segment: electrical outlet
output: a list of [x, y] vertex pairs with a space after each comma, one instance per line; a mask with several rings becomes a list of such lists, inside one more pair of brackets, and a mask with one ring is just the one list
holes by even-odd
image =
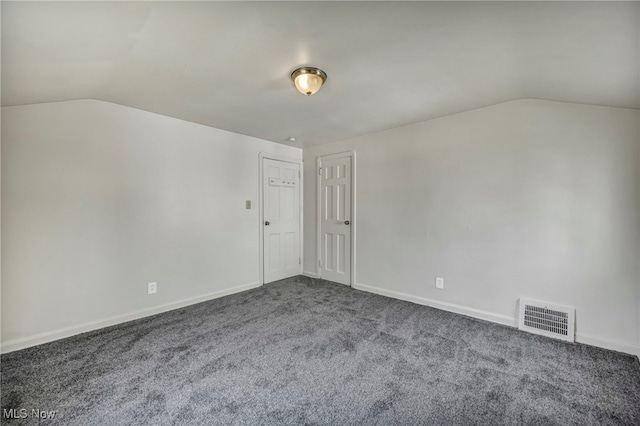
[[148, 283], [148, 294], [155, 294], [157, 291], [157, 283], [155, 282], [150, 282], [152, 283]]
[[443, 289], [444, 287], [444, 278], [440, 277], [436, 277], [435, 282], [435, 287], [438, 289]]

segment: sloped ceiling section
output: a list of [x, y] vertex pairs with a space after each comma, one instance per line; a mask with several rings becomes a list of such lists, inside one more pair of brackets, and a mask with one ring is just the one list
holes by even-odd
[[[520, 98], [534, 98], [640, 109], [640, 2], [441, 3], [399, 2], [192, 2], [2, 2], [2, 105], [13, 105], [90, 98], [108, 101], [281, 143], [293, 135], [301, 146], [321, 144], [440, 116]], [[318, 94], [308, 98], [296, 93], [288, 74], [301, 64], [319, 66], [329, 74], [328, 82]]]

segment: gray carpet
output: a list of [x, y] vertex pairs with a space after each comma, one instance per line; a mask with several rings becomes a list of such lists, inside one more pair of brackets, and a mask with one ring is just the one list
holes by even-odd
[[[171, 312], [1, 356], [1, 408], [57, 410], [56, 418], [40, 424], [89, 425], [289, 424], [442, 425], [640, 425], [640, 364], [637, 358], [584, 345], [564, 343], [446, 312], [359, 291], [336, 284], [299, 277]], [[3, 424], [39, 424], [35, 418], [3, 420]]]

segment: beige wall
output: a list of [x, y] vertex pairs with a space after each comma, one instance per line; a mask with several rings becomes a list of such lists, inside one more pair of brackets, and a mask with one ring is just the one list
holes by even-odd
[[[579, 341], [636, 353], [640, 346], [640, 138], [638, 128], [639, 110], [591, 106], [534, 100], [519, 100], [304, 150], [305, 172], [305, 271], [315, 274], [316, 248], [315, 226], [316, 186], [315, 163], [317, 156], [354, 149], [357, 157], [357, 239], [356, 286], [442, 306], [507, 324], [514, 324], [517, 299], [522, 296], [573, 306], [577, 308], [577, 332]], [[434, 277], [445, 277], [445, 290], [435, 290]]]
[[[249, 287], [259, 284], [258, 157], [261, 151], [300, 159], [302, 150], [105, 102], [86, 100], [2, 108], [2, 342], [4, 351], [34, 344]], [[158, 282], [158, 294], [147, 296], [147, 282]], [[245, 200], [253, 200], [253, 209], [245, 210]]]

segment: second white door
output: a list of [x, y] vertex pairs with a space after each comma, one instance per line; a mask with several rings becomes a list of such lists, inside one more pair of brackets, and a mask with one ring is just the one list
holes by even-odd
[[263, 159], [263, 203], [264, 257], [264, 284], [300, 274], [301, 263], [300, 252], [300, 170], [299, 164], [269, 159]]
[[352, 155], [337, 157], [320, 158], [320, 248], [321, 252], [320, 259], [320, 275], [324, 279], [344, 284], [351, 285], [351, 247], [352, 207], [351, 202], [352, 180]]

